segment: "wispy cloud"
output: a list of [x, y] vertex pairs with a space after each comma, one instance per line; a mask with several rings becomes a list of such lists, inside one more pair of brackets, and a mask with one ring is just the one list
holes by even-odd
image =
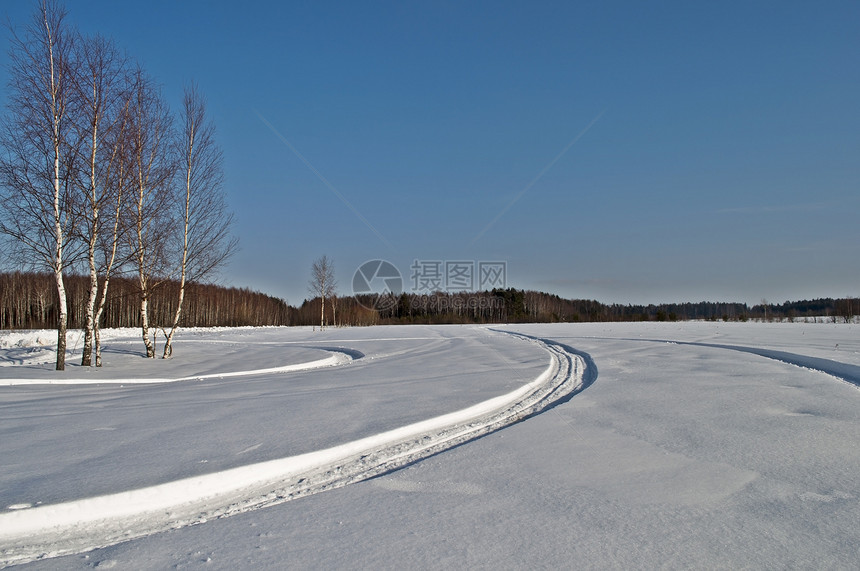
[[575, 143], [579, 141], [604, 114], [606, 110], [602, 111], [581, 131], [536, 175], [491, 221], [472, 239], [470, 246], [476, 242], [491, 228], [497, 223], [499, 219], [535, 185], [568, 151]]
[[352, 205], [346, 197], [315, 168], [264, 116], [255, 109], [254, 111], [263, 124], [267, 126], [292, 152], [296, 157], [300, 159], [323, 184], [355, 215], [363, 222], [365, 226], [373, 232], [385, 245], [394, 250], [394, 246], [378, 231], [356, 207]]

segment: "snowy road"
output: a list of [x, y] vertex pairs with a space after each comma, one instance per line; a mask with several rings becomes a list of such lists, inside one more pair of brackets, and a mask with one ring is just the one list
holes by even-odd
[[[600, 378], [590, 389], [538, 416], [378, 478], [284, 504], [139, 539], [92, 552], [33, 563], [24, 567], [59, 569], [116, 564], [124, 568], [217, 567], [451, 568], [569, 567], [850, 568], [858, 558], [860, 507], [860, 390], [832, 376], [773, 359], [788, 356], [804, 367], [826, 364], [849, 381], [860, 361], [856, 326], [824, 324], [683, 324], [524, 325], [504, 327], [571, 347], [591, 356]], [[303, 359], [316, 359], [314, 346], [351, 347], [366, 356], [339, 367], [291, 373], [269, 378], [196, 381], [154, 386], [0, 387], [3, 468], [0, 492], [4, 505], [50, 503], [140, 487], [332, 446], [465, 408], [519, 388], [545, 371], [547, 353], [535, 345], [479, 327], [410, 327], [330, 331], [324, 337], [298, 330], [247, 332], [248, 341], [301, 348]], [[121, 428], [122, 439], [141, 431], [140, 440], [114, 442], [103, 457], [88, 441]], [[135, 448], [157, 461], [142, 477], [136, 474]], [[79, 478], [84, 490], [63, 483], [66, 477]], [[194, 461], [201, 449], [214, 463]]]

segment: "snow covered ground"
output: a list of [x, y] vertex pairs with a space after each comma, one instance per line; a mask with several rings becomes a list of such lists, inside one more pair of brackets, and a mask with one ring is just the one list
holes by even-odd
[[[90, 551], [21, 564], [30, 569], [119, 568], [519, 568], [696, 567], [719, 568], [853, 568], [860, 554], [860, 330], [854, 324], [642, 323], [358, 328], [320, 331], [276, 328], [183, 331], [171, 361], [146, 361], [135, 330], [107, 333], [104, 368], [94, 371], [72, 365], [63, 373], [52, 372], [51, 333], [0, 333], [0, 402], [0, 561], [10, 563], [64, 550], [63, 532], [51, 530], [52, 518], [70, 520], [81, 545], [110, 545], [111, 527], [84, 521], [104, 501], [129, 508], [131, 540]], [[209, 499], [197, 505], [201, 517], [176, 517], [174, 504], [159, 516], [134, 509], [135, 493], [213, 479], [219, 487], [255, 478], [255, 487], [234, 486], [227, 508], [207, 513]], [[336, 466], [354, 474], [337, 473], [329, 463], [299, 484], [263, 474], [324, 450], [347, 450]], [[541, 386], [544, 411], [506, 427], [498, 415], [527, 400]], [[183, 527], [151, 534], [161, 520]], [[43, 384], [60, 378], [76, 380], [74, 384]], [[413, 426], [423, 437], [397, 432]]]

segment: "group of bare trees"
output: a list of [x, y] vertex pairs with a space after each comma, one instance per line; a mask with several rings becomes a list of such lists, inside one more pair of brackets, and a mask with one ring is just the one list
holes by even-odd
[[194, 84], [187, 87], [179, 114], [178, 127], [157, 83], [138, 64], [123, 54], [113, 41], [100, 36], [85, 37], [66, 21], [66, 12], [56, 0], [41, 0], [29, 25], [13, 32], [8, 79], [9, 94], [0, 140], [0, 231], [6, 238], [10, 258], [0, 263], [18, 262], [18, 267], [49, 270], [54, 276], [58, 300], [57, 370], [64, 370], [68, 309], [63, 276], [72, 270], [89, 275], [82, 365], [100, 364], [99, 322], [104, 309], [112, 276], [134, 274], [139, 291], [141, 332], [149, 358], [156, 355], [150, 336], [148, 302], [155, 287], [168, 278], [179, 282], [178, 299], [162, 356], [170, 356], [172, 339], [180, 320], [186, 284], [204, 279], [219, 267], [237, 247], [229, 232], [232, 220], [223, 193], [222, 157], [202, 94]]

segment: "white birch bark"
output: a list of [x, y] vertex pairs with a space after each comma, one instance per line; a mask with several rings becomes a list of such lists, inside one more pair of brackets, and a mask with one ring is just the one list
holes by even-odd
[[60, 87], [58, 83], [58, 73], [54, 50], [56, 40], [55, 31], [51, 28], [47, 5], [42, 4], [43, 20], [46, 31], [45, 37], [48, 49], [50, 80], [50, 98], [52, 121], [52, 140], [54, 153], [53, 178], [53, 204], [55, 249], [54, 272], [59, 302], [57, 355], [56, 362], [56, 370], [65, 370], [67, 315], [67, 300], [63, 277], [64, 262], [63, 255], [64, 238], [63, 223], [63, 213], [61, 209], [61, 123], [64, 117], [64, 109], [60, 100]]
[[76, 141], [69, 138], [74, 134], [70, 128], [75, 101], [71, 90], [73, 66], [72, 57], [73, 35], [63, 22], [65, 14], [61, 6], [51, 0], [44, 0], [38, 5], [31, 23], [20, 37], [13, 30], [8, 62], [8, 113], [0, 124], [4, 152], [0, 157], [0, 195], [0, 231], [12, 238], [23, 265], [36, 263], [50, 269], [58, 297], [56, 370], [65, 369], [66, 335], [68, 311], [64, 274], [69, 261], [75, 259], [74, 220], [69, 192]]

